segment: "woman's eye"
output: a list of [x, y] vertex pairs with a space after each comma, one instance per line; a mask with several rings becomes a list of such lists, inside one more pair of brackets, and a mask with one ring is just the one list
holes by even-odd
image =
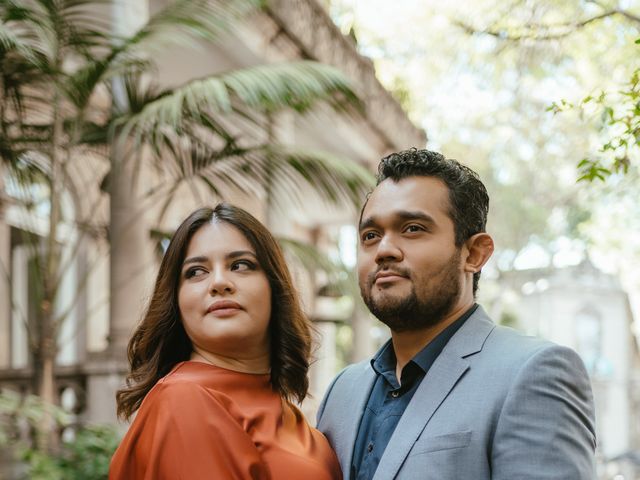
[[206, 270], [200, 267], [195, 267], [188, 269], [185, 273], [185, 278], [189, 279], [191, 278], [200, 276], [206, 274]]
[[232, 272], [233, 271], [241, 271], [254, 270], [256, 265], [252, 262], [247, 260], [240, 260], [235, 262], [234, 262], [231, 267]]

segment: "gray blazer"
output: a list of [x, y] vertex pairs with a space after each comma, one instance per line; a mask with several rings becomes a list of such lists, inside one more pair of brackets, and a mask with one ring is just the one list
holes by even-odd
[[[454, 335], [428, 372], [402, 416], [379, 463], [374, 480], [408, 479], [458, 480], [523, 480], [528, 479], [587, 480], [596, 479], [594, 462], [595, 436], [593, 401], [589, 378], [581, 360], [573, 350], [533, 337], [525, 336], [512, 329], [495, 325], [480, 306]], [[350, 467], [358, 427], [375, 378], [369, 360], [348, 367], [339, 374], [329, 388], [319, 408], [318, 427], [327, 437], [337, 454], [346, 480], [350, 480]]]

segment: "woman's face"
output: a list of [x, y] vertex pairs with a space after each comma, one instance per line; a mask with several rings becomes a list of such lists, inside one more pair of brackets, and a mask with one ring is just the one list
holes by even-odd
[[268, 355], [269, 349], [268, 327], [271, 314], [271, 289], [266, 274], [258, 263], [255, 250], [250, 243], [237, 228], [227, 223], [214, 221], [203, 226], [191, 238], [182, 267], [178, 298], [179, 309], [184, 327], [195, 348], [214, 354], [241, 359], [248, 359]]

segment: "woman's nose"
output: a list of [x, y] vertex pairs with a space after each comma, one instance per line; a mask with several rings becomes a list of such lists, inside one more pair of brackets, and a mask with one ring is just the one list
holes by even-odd
[[235, 291], [235, 286], [230, 276], [230, 271], [223, 269], [214, 269], [211, 280], [210, 284], [209, 289], [210, 294], [215, 295], [213, 294], [232, 293]]

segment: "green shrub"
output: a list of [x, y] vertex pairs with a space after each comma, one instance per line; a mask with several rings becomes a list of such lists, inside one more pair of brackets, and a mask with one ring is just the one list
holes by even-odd
[[110, 425], [89, 425], [77, 428], [73, 440], [62, 443], [55, 455], [38, 449], [35, 442], [20, 441], [20, 430], [33, 430], [34, 425], [42, 419], [47, 410], [51, 413], [60, 429], [70, 426], [71, 417], [58, 407], [44, 404], [40, 398], [32, 395], [22, 398], [16, 392], [2, 391], [0, 395], [0, 448], [9, 448], [12, 452], [16, 462], [21, 463], [23, 468], [16, 469], [25, 472], [23, 478], [33, 480], [98, 480], [107, 479], [110, 459], [120, 440], [120, 436], [117, 429]]
[[120, 441], [120, 435], [115, 427], [107, 425], [91, 425], [79, 430], [74, 441], [64, 444], [62, 456], [58, 459], [58, 463], [64, 475], [64, 480], [94, 480], [107, 479], [110, 460]]

